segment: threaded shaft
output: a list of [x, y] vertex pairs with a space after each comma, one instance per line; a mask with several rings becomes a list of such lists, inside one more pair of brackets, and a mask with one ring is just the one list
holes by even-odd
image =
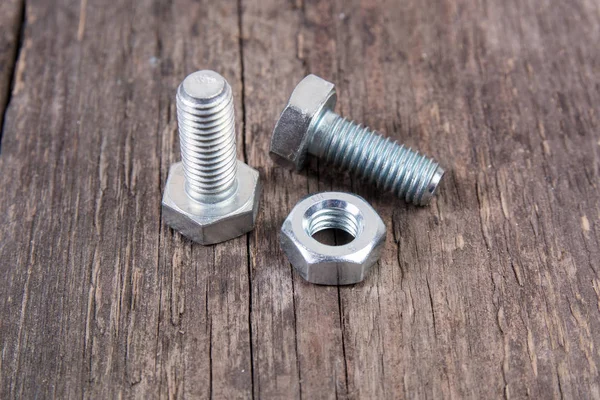
[[417, 205], [424, 205], [429, 203], [444, 172], [437, 162], [397, 143], [351, 121], [347, 120], [330, 110], [326, 110], [316, 125], [307, 152], [324, 160], [328, 163], [342, 170], [348, 171], [354, 175], [384, 190], [393, 192], [397, 196]]
[[206, 70], [193, 73], [186, 77], [179, 87], [176, 95], [178, 125], [181, 153], [186, 184], [186, 191], [193, 199], [207, 203], [214, 203], [229, 197], [236, 189], [237, 184], [236, 179], [237, 167], [234, 110], [231, 87], [223, 77], [216, 72]]

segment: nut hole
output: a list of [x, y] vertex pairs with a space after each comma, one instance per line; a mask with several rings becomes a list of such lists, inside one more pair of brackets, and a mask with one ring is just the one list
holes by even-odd
[[331, 246], [342, 246], [350, 243], [356, 238], [349, 233], [341, 229], [336, 229], [331, 228], [327, 229], [321, 230], [312, 235], [312, 238], [323, 244]]
[[363, 220], [362, 215], [358, 209], [353, 205], [344, 201], [338, 200], [326, 200], [315, 204], [308, 209], [305, 214], [303, 220], [303, 225], [307, 234], [323, 244], [339, 246], [347, 244], [351, 242], [359, 235], [363, 228]]

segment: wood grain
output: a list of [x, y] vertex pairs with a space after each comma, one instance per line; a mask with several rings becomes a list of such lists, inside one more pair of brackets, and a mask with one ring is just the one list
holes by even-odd
[[0, 134], [3, 126], [4, 115], [11, 96], [11, 82], [19, 78], [15, 76], [20, 73], [15, 70], [17, 53], [19, 46], [20, 35], [23, 24], [24, 8], [24, 1], [20, 0], [5, 0], [0, 5], [0, 25], [2, 29], [0, 33]]
[[[0, 110], [5, 109], [0, 159], [0, 343], [0, 398], [116, 398], [600, 398], [600, 137], [599, 130], [600, 78], [600, 4], [592, 0], [443, 0], [259, 1], [117, 0], [109, 6], [100, 0], [8, 1], [0, 4]], [[210, 248], [190, 243], [161, 222], [160, 200], [169, 165], [179, 158], [174, 92], [184, 75], [202, 67], [217, 70], [228, 79], [235, 93], [239, 157], [260, 171], [264, 190], [257, 228], [246, 236]], [[339, 112], [437, 158], [448, 170], [439, 194], [430, 207], [417, 209], [312, 160], [299, 175], [273, 166], [268, 156], [270, 132], [295, 84], [309, 71], [337, 83]], [[276, 243], [281, 222], [301, 196], [323, 190], [352, 191], [368, 199], [389, 227], [385, 255], [364, 283], [348, 287], [321, 287], [307, 284], [295, 273]]]

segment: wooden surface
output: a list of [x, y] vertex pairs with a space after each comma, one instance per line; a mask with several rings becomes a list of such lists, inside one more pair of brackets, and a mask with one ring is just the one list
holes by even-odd
[[[197, 1], [3, 0], [0, 4], [0, 107], [4, 115], [0, 159], [0, 398], [8, 398], [402, 398], [600, 398], [600, 3], [596, 0], [493, 0], [303, 1], [249, 0]], [[265, 186], [257, 228], [247, 236], [208, 248], [190, 243], [161, 222], [160, 200], [169, 165], [179, 159], [174, 100], [175, 89], [185, 75], [203, 67], [222, 72], [234, 89], [240, 158], [259, 170]], [[315, 162], [299, 175], [274, 167], [268, 156], [269, 137], [276, 119], [296, 83], [309, 71], [337, 83], [340, 112], [436, 157], [448, 171], [438, 196], [429, 208], [414, 208]], [[389, 228], [384, 257], [363, 283], [349, 287], [319, 287], [305, 283], [291, 268], [276, 241], [281, 223], [293, 205], [305, 194], [333, 189], [357, 192], [375, 206]]]

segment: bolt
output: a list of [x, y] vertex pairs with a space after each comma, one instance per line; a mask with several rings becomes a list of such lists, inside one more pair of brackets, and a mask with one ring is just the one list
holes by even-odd
[[186, 77], [179, 87], [176, 95], [178, 127], [182, 162], [174, 164], [170, 169], [163, 197], [163, 213], [166, 223], [194, 241], [204, 244], [218, 243], [241, 235], [253, 229], [257, 213], [260, 194], [260, 188], [258, 172], [236, 158], [236, 141], [233, 99], [231, 87], [223, 77], [216, 72], [205, 70], [193, 73]]
[[275, 127], [271, 141], [270, 155], [279, 164], [288, 168], [299, 170], [303, 167], [307, 154], [322, 158], [329, 164], [351, 173], [383, 190], [392, 192], [397, 196], [417, 205], [429, 204], [445, 171], [434, 160], [382, 136], [378, 133], [340, 116], [333, 111], [337, 100], [334, 84], [312, 74], [305, 77], [295, 88]]

